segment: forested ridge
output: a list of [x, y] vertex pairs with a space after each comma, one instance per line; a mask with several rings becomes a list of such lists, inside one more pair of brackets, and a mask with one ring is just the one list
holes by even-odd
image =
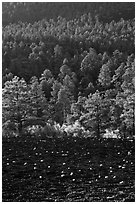
[[[89, 13], [77, 18], [68, 20], [59, 16], [56, 20], [51, 19], [47, 20], [45, 19], [32, 23], [21, 22], [3, 26], [3, 43], [2, 47], [3, 61], [3, 86], [4, 90], [9, 89], [14, 89], [14, 83], [24, 83], [19, 86], [26, 86], [29, 92], [33, 92], [32, 86], [38, 86], [43, 96], [43, 100], [47, 100], [47, 109], [50, 114], [51, 120], [60, 124], [67, 123], [73, 123], [77, 120], [87, 129], [89, 129], [98, 135], [108, 127], [112, 127], [112, 129], [119, 129], [125, 134], [126, 131], [133, 135], [134, 133], [134, 53], [135, 49], [134, 42], [134, 34], [135, 30], [134, 19], [124, 20], [122, 17], [117, 23], [114, 19], [110, 23], [100, 22], [98, 15], [94, 17]], [[37, 6], [33, 3], [27, 4], [18, 4], [14, 3], [7, 6], [22, 7], [26, 6], [29, 8]], [[41, 110], [41, 117], [44, 116], [44, 107], [39, 107]], [[6, 91], [3, 99], [8, 96]], [[31, 99], [28, 103], [32, 106]], [[18, 94], [25, 94], [23, 91]], [[27, 119], [31, 115], [26, 115]], [[38, 112], [35, 116], [39, 116]], [[5, 2], [4, 6], [8, 5]], [[99, 109], [96, 111], [96, 106]], [[91, 115], [91, 108], [93, 112]]]
[[3, 2], [2, 7], [2, 19], [3, 25], [6, 25], [10, 23], [17, 23], [18, 21], [29, 22], [33, 23], [36, 21], [44, 19], [42, 18], [51, 19], [57, 19], [58, 16], [62, 16], [62, 17], [67, 19], [68, 20], [73, 19], [79, 17], [84, 14], [90, 12], [92, 16], [98, 15], [100, 20], [104, 22], [110, 22], [113, 20], [117, 21], [121, 18], [123, 18], [126, 20], [131, 19], [135, 17], [135, 8], [134, 10], [135, 3], [133, 2], [123, 2], [125, 3], [119, 2], [87, 2], [9, 2]]
[[2, 139], [2, 198], [3, 202], [53, 202], [57, 201], [68, 202], [92, 202], [96, 201], [103, 202], [113, 201], [118, 202], [128, 202], [135, 201], [135, 148], [134, 144], [135, 130], [135, 21], [135, 2], [94, 2], [90, 3], [84, 2], [74, 3], [56, 2], [12, 2], [14, 3], [4, 2], [2, 6], [2, 21], [3, 25], [2, 32]]

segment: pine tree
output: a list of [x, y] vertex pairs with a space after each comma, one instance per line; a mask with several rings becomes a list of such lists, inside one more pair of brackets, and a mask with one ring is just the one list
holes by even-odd
[[63, 80], [63, 85], [67, 92], [71, 94], [69, 95], [73, 95], [75, 90], [75, 85], [72, 80], [70, 76], [68, 75], [66, 75]]
[[70, 101], [69, 92], [64, 88], [66, 87], [63, 87], [59, 90], [58, 95], [58, 102], [62, 107], [63, 117], [63, 121], [65, 124], [67, 116], [70, 112], [71, 105]]
[[130, 57], [128, 57], [128, 59], [127, 63], [125, 67], [125, 71], [123, 75], [122, 76], [122, 81], [123, 81], [121, 85], [121, 91], [119, 91], [116, 97], [116, 103], [120, 108], [121, 112], [120, 116], [121, 122], [120, 128], [124, 135], [125, 138], [127, 134], [131, 136], [132, 135], [134, 135], [135, 129], [135, 123], [134, 118], [135, 112], [134, 114], [135, 108], [135, 70], [135, 65], [133, 59]]
[[125, 100], [123, 100], [123, 112], [121, 116], [122, 119], [123, 117], [123, 123], [127, 126], [127, 130], [128, 128], [130, 134], [133, 135], [135, 132], [135, 83], [135, 63], [133, 62], [129, 62], [128, 61], [126, 70], [123, 76], [123, 80], [122, 88], [124, 92], [124, 96]]
[[108, 127], [109, 123], [109, 108], [110, 106], [109, 101], [104, 98], [103, 97], [99, 92], [100, 91], [97, 91], [93, 94], [94, 95], [90, 94], [85, 102], [85, 109], [86, 113], [83, 113], [83, 114], [80, 119], [84, 126], [92, 132], [95, 137], [100, 138], [103, 131]]
[[135, 96], [133, 93], [132, 95], [127, 97], [124, 103], [123, 112], [121, 115], [122, 120], [123, 118], [123, 123], [125, 123], [126, 127], [131, 135], [130, 136], [134, 135], [135, 133]]
[[29, 97], [31, 106], [31, 110], [30, 112], [32, 113], [30, 113], [32, 117], [41, 118], [46, 118], [44, 119], [48, 118], [48, 104], [43, 92], [41, 84], [39, 83], [37, 77], [32, 77], [30, 81], [29, 88], [30, 86], [29, 93]]
[[112, 80], [114, 84], [116, 89], [118, 90], [116, 91], [120, 91], [121, 89], [122, 81], [122, 77], [125, 72], [125, 64], [124, 63], [120, 63], [122, 64], [115, 70], [115, 74], [113, 76], [113, 80]]
[[71, 112], [72, 116], [70, 116], [74, 119], [72, 120], [79, 120], [82, 115], [83, 115], [85, 111], [85, 107], [83, 106], [85, 106], [85, 102], [87, 98], [85, 97], [79, 96], [77, 102], [73, 102], [71, 105]]
[[98, 80], [103, 87], [105, 88], [109, 86], [110, 86], [111, 82], [111, 71], [109, 67], [109, 64], [104, 64], [101, 69], [98, 77]]
[[96, 83], [96, 81], [98, 77], [99, 71], [101, 65], [101, 61], [100, 61], [99, 57], [96, 52], [93, 48], [91, 48], [89, 53], [85, 56], [81, 63], [81, 67], [80, 69], [83, 75], [83, 76], [87, 78], [87, 83], [92, 82], [94, 86]]
[[14, 128], [15, 126], [18, 131], [20, 135], [21, 133], [23, 128], [23, 124], [27, 118], [28, 117], [30, 104], [27, 102], [29, 101], [28, 94], [28, 87], [24, 79], [19, 79], [19, 78], [15, 76], [12, 80], [13, 81], [7, 81], [3, 89], [2, 96], [2, 102], [3, 120], [3, 126], [13, 124]]
[[50, 114], [53, 120], [60, 124], [64, 123], [63, 122], [63, 120], [62, 107], [58, 101], [58, 93], [62, 87], [62, 84], [56, 80], [53, 82], [51, 94], [52, 97], [50, 98], [49, 107]]
[[66, 75], [70, 75], [69, 76], [71, 75], [71, 71], [69, 66], [67, 64], [63, 64], [60, 68], [60, 72], [59, 77], [61, 81], [63, 80]]
[[53, 83], [54, 79], [50, 70], [46, 69], [45, 69], [41, 76], [40, 80], [40, 84], [42, 88], [43, 93], [44, 91], [45, 97], [48, 99], [46, 100], [50, 100], [52, 88]]
[[62, 86], [62, 84], [56, 80], [55, 80], [53, 84], [51, 93], [52, 97], [52, 100], [53, 98], [56, 102], [58, 95], [58, 93]]

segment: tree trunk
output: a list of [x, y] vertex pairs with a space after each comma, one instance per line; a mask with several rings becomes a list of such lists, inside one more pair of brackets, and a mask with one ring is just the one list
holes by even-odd
[[65, 105], [63, 105], [63, 123], [67, 122], [66, 121], [66, 116]]
[[100, 139], [100, 124], [99, 111], [99, 107], [97, 105], [97, 138]]
[[22, 133], [22, 121], [19, 121], [18, 126], [18, 132], [20, 136]]
[[98, 121], [97, 128], [97, 138], [100, 139], [100, 125]]

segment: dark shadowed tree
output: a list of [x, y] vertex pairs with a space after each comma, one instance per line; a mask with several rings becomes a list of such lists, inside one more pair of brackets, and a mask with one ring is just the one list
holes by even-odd
[[80, 69], [84, 77], [87, 78], [85, 83], [89, 84], [87, 83], [92, 82], [94, 86], [96, 84], [100, 68], [101, 64], [101, 62], [98, 55], [97, 54], [95, 50], [91, 48], [89, 54], [86, 55], [84, 59], [83, 59], [81, 63], [81, 67]]
[[93, 95], [91, 94], [90, 94], [85, 102], [85, 107], [84, 105], [85, 111], [85, 112], [80, 118], [80, 120], [85, 127], [90, 130], [94, 137], [100, 138], [102, 133], [108, 127], [109, 123], [109, 108], [110, 106], [109, 101], [104, 98], [103, 97], [99, 92], [100, 91], [96, 91]]
[[50, 70], [46, 69], [45, 69], [41, 76], [40, 80], [40, 84], [42, 88], [43, 93], [44, 91], [45, 97], [48, 99], [46, 100], [50, 100], [51, 95], [52, 87], [54, 80], [53, 76]]
[[29, 93], [30, 100], [31, 106], [31, 116], [36, 117], [43, 118], [41, 117], [48, 118], [49, 114], [48, 113], [48, 106], [47, 101], [44, 95], [44, 93], [40, 84], [37, 77], [32, 77], [30, 81], [29, 88], [30, 86]]

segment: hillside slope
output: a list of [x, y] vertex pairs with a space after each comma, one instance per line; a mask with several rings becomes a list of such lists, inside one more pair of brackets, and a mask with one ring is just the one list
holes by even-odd
[[17, 23], [18, 21], [29, 22], [33, 23], [34, 22], [40, 20], [44, 18], [51, 19], [51, 18], [55, 19], [59, 16], [61, 16], [67, 19], [73, 19], [82, 15], [86, 13], [91, 13], [93, 17], [98, 14], [100, 20], [105, 22], [109, 22], [113, 20], [118, 21], [121, 19], [119, 18], [124, 18], [125, 20], [129, 19], [133, 19], [135, 16], [135, 3], [133, 2], [101, 2], [69, 2], [15, 2], [3, 2], [2, 5], [2, 19], [3, 25], [6, 25], [10, 23]]

